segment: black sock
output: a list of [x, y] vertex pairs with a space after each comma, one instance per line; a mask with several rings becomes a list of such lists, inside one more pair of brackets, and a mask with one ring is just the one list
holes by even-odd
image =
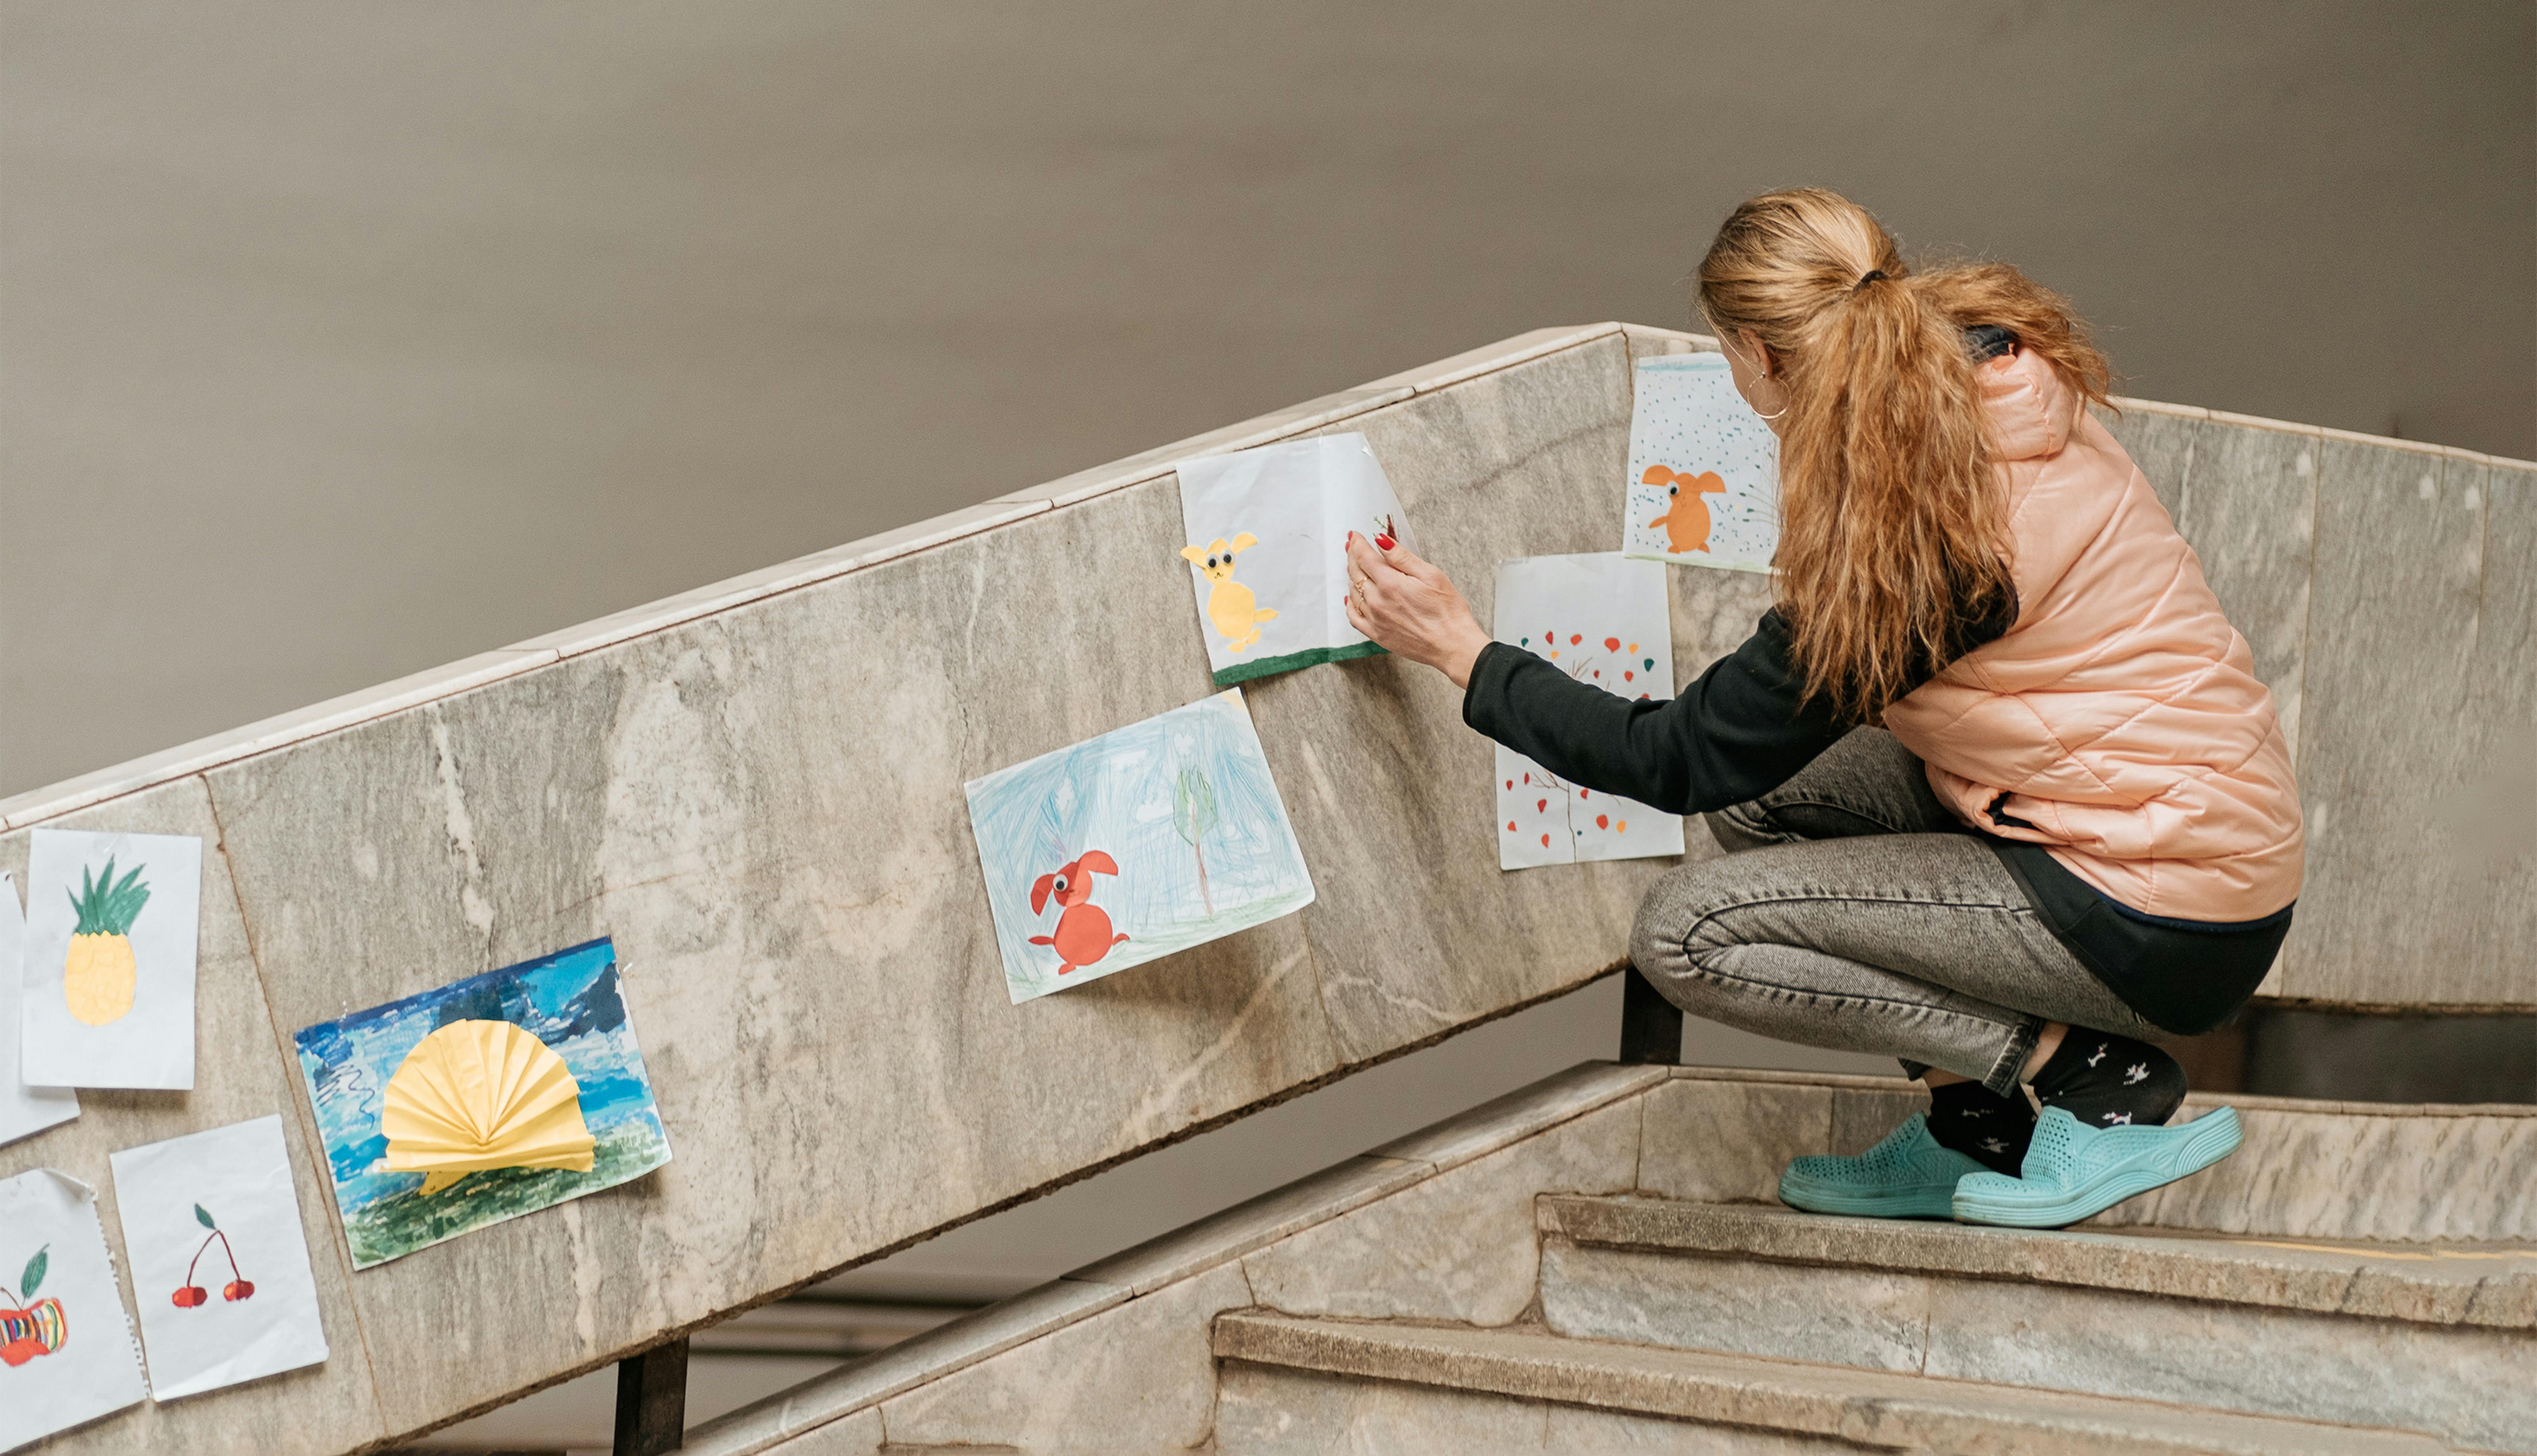
[[1931, 1106], [1926, 1117], [1932, 1138], [1944, 1147], [1966, 1154], [1994, 1171], [2017, 1176], [2035, 1125], [2036, 1114], [2022, 1096], [2004, 1099], [1973, 1080], [1946, 1084], [1930, 1088]]
[[2043, 1107], [2064, 1108], [2080, 1121], [2097, 1129], [2116, 1125], [2164, 1125], [2179, 1107], [2187, 1089], [2181, 1065], [2157, 1047], [2133, 1039], [2075, 1027], [2069, 1027], [2060, 1045], [2030, 1083]]

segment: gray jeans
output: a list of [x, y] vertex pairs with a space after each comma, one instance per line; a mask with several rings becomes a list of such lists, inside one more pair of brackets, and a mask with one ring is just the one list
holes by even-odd
[[2053, 935], [1993, 853], [1948, 814], [1928, 786], [1921, 762], [1882, 728], [1855, 729], [1779, 790], [1706, 818], [1726, 856], [1685, 866], [1658, 882], [1640, 908], [1631, 944], [1634, 963], [1664, 995], [1687, 1012], [1787, 1042], [1896, 1055], [1914, 1076], [1929, 1065], [1974, 1078], [2003, 1096], [2013, 1095], [2043, 1026], [2055, 1021], [2153, 1041], [2162, 1035], [2119, 1000]]

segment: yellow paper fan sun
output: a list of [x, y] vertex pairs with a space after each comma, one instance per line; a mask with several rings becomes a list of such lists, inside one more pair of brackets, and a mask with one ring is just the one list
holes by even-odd
[[473, 1020], [452, 1023], [431, 1033], [409, 1053], [387, 1084], [381, 1128], [387, 1138], [386, 1166], [390, 1171], [425, 1172], [423, 1193], [436, 1193], [472, 1171], [508, 1168], [591, 1170], [595, 1143], [580, 1110], [578, 1086], [562, 1059], [529, 1031], [508, 1022]]

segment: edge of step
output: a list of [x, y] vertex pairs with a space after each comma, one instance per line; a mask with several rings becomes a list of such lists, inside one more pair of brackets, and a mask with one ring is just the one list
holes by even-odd
[[2054, 1285], [2420, 1323], [2537, 1330], [2537, 1247], [2319, 1242], [2185, 1232], [2029, 1231], [1936, 1222], [1830, 1216], [1765, 1206], [1552, 1193], [1536, 1199], [1536, 1227], [1577, 1244]]
[[2426, 1435], [1781, 1360], [1574, 1339], [1534, 1329], [1304, 1318], [1260, 1311], [1230, 1311], [1216, 1318], [1210, 1339], [1215, 1357], [1269, 1366], [1844, 1440], [1873, 1448], [1982, 1453], [2047, 1449], [2114, 1456], [2117, 1453], [2438, 1453], [2455, 1449]]
[[[2332, 1100], [2247, 1093], [2195, 1091], [2185, 1096], [2184, 1110], [2197, 1115], [2226, 1106], [2243, 1111], [2390, 1119], [2537, 1118], [2537, 1103], [2404, 1103]], [[1844, 1091], [1878, 1092], [1925, 1098], [1925, 1087], [1898, 1075], [1820, 1072], [1685, 1064], [1663, 1064], [1672, 1080], [1785, 1085]]]

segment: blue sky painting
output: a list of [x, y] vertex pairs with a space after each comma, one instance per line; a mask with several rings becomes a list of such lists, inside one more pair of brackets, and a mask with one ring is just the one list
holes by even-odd
[[[621, 994], [613, 942], [604, 938], [301, 1030], [294, 1039], [357, 1267], [368, 1267], [464, 1233], [630, 1180], [670, 1161], [671, 1152]], [[387, 1171], [381, 1121], [386, 1084], [416, 1045], [438, 1027], [465, 1020], [506, 1021], [526, 1029], [561, 1057], [578, 1087], [582, 1116], [596, 1143], [591, 1171], [503, 1169], [475, 1172], [430, 1195], [422, 1194], [423, 1173]]]
[[1109, 975], [1295, 912], [1314, 900], [1311, 880], [1240, 691], [1233, 689], [972, 781], [966, 786], [973, 828], [1010, 996], [1016, 1003]]

